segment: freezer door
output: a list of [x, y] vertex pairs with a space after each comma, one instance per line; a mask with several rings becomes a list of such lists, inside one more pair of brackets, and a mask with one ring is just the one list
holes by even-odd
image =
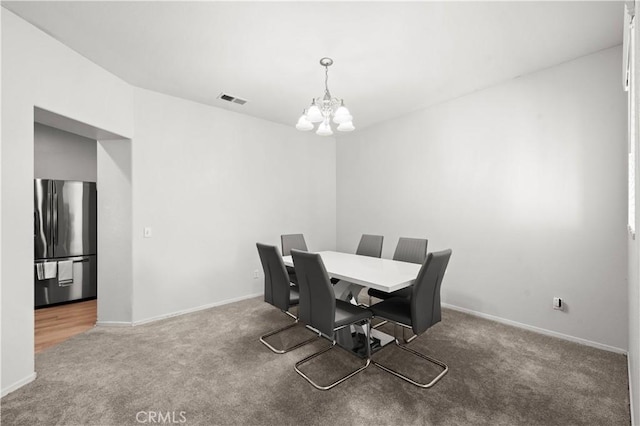
[[95, 298], [97, 295], [97, 265], [96, 256], [82, 256], [60, 259], [57, 261], [67, 261], [71, 262], [71, 271], [70, 276], [65, 280], [61, 280], [59, 273], [55, 278], [47, 279], [43, 277], [38, 277], [38, 267], [39, 261], [36, 261], [34, 267], [34, 276], [35, 290], [34, 288], [35, 307], [41, 307], [53, 304], [89, 298]]
[[34, 211], [33, 215], [34, 225], [34, 255], [35, 259], [41, 259], [53, 257], [52, 234], [51, 224], [52, 220], [52, 202], [51, 198], [52, 192], [52, 181], [48, 179], [34, 179]]
[[97, 250], [97, 213], [96, 183], [73, 181], [65, 181], [55, 180], [52, 186], [54, 208], [52, 214], [53, 246], [53, 254], [54, 258], [96, 254]]

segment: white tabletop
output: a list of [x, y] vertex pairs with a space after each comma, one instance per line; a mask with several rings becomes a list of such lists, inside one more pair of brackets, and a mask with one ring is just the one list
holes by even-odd
[[[334, 278], [348, 281], [353, 283], [387, 292], [392, 292], [407, 287], [413, 283], [422, 265], [411, 263], [331, 251], [319, 252], [329, 275]], [[285, 265], [294, 266], [291, 256], [283, 256]]]

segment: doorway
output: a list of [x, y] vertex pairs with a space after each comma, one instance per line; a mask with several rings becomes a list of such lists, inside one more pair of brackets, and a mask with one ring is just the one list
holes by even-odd
[[[85, 332], [97, 324], [131, 324], [132, 297], [131, 170], [131, 140], [70, 118], [36, 107], [34, 111], [34, 139], [43, 129], [51, 134], [66, 135], [68, 139], [86, 142], [72, 153], [49, 152], [47, 161], [38, 163], [37, 158], [33, 168], [37, 178], [39, 173], [63, 173], [48, 178], [95, 182], [97, 195], [96, 208], [96, 226], [95, 273], [96, 290], [92, 297], [79, 297], [73, 302], [36, 310], [34, 336], [36, 353], [79, 333]], [[43, 147], [35, 140], [34, 145], [34, 156], [41, 156]], [[45, 149], [51, 149], [53, 145], [45, 145]]]
[[34, 321], [35, 334], [34, 339], [36, 353], [94, 326], [97, 315], [97, 219], [97, 162], [96, 158], [97, 144], [95, 140], [36, 122], [34, 128], [34, 303], [36, 311]]

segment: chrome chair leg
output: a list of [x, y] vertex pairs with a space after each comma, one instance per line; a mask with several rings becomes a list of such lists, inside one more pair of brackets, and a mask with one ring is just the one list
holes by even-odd
[[[299, 343], [291, 347], [282, 349], [276, 348], [267, 342], [265, 338], [278, 334], [294, 327], [299, 324], [296, 317], [296, 321], [292, 324], [286, 326], [274, 331], [268, 333], [264, 335], [260, 336], [259, 340], [272, 351], [278, 354], [283, 354], [298, 348], [311, 342], [317, 339], [317, 336]], [[290, 313], [284, 312], [290, 315]]]
[[367, 308], [370, 306], [371, 306], [371, 300], [372, 302], [371, 296], [367, 296], [369, 297], [369, 304], [363, 303], [357, 303], [357, 305], [362, 307]]
[[297, 316], [288, 311], [285, 311], [283, 312], [292, 318], [297, 322], [298, 318]]
[[367, 356], [366, 363], [361, 367], [351, 372], [330, 384], [326, 386], [319, 385], [299, 369], [299, 367], [311, 360], [327, 352], [336, 346], [336, 341], [333, 339], [331, 346], [313, 354], [296, 363], [294, 367], [295, 371], [317, 389], [322, 390], [328, 390], [347, 380], [367, 368], [371, 362], [370, 339], [371, 327], [370, 320], [367, 320]]
[[[405, 331], [408, 329], [406, 327], [402, 327], [402, 331], [404, 344], [407, 344], [414, 340], [419, 336], [417, 335], [415, 335], [415, 334], [407, 339], [405, 335]], [[395, 335], [394, 336], [395, 338]]]
[[[387, 323], [389, 321], [384, 320], [372, 326], [372, 328], [376, 329], [383, 325]], [[372, 302], [372, 297], [373, 296], [369, 295], [369, 305], [370, 307], [373, 303]]]
[[[436, 384], [439, 380], [447, 374], [449, 370], [448, 366], [443, 362], [409, 348], [399, 342], [395, 332], [398, 324], [395, 324], [394, 330], [395, 344], [401, 349], [441, 367], [444, 370], [438, 374], [435, 378], [428, 383], [420, 383], [396, 371], [389, 367], [372, 360], [372, 363], [376, 366], [387, 372], [416, 386], [423, 388], [429, 388]], [[415, 339], [417, 335], [412, 336], [408, 340], [404, 338], [404, 326], [403, 329], [403, 340], [407, 343]]]
[[385, 325], [388, 321], [386, 320], [384, 320], [372, 326], [372, 328], [376, 329], [382, 326], [383, 325]]

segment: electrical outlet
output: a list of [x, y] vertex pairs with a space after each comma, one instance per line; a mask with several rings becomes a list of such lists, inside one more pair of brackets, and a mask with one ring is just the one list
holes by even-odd
[[254, 279], [258, 279], [259, 277], [259, 271], [257, 268], [255, 271], [254, 269], [254, 273], [253, 277]]
[[556, 310], [563, 310], [564, 308], [564, 306], [562, 298], [558, 297], [554, 297], [553, 300], [553, 308]]

